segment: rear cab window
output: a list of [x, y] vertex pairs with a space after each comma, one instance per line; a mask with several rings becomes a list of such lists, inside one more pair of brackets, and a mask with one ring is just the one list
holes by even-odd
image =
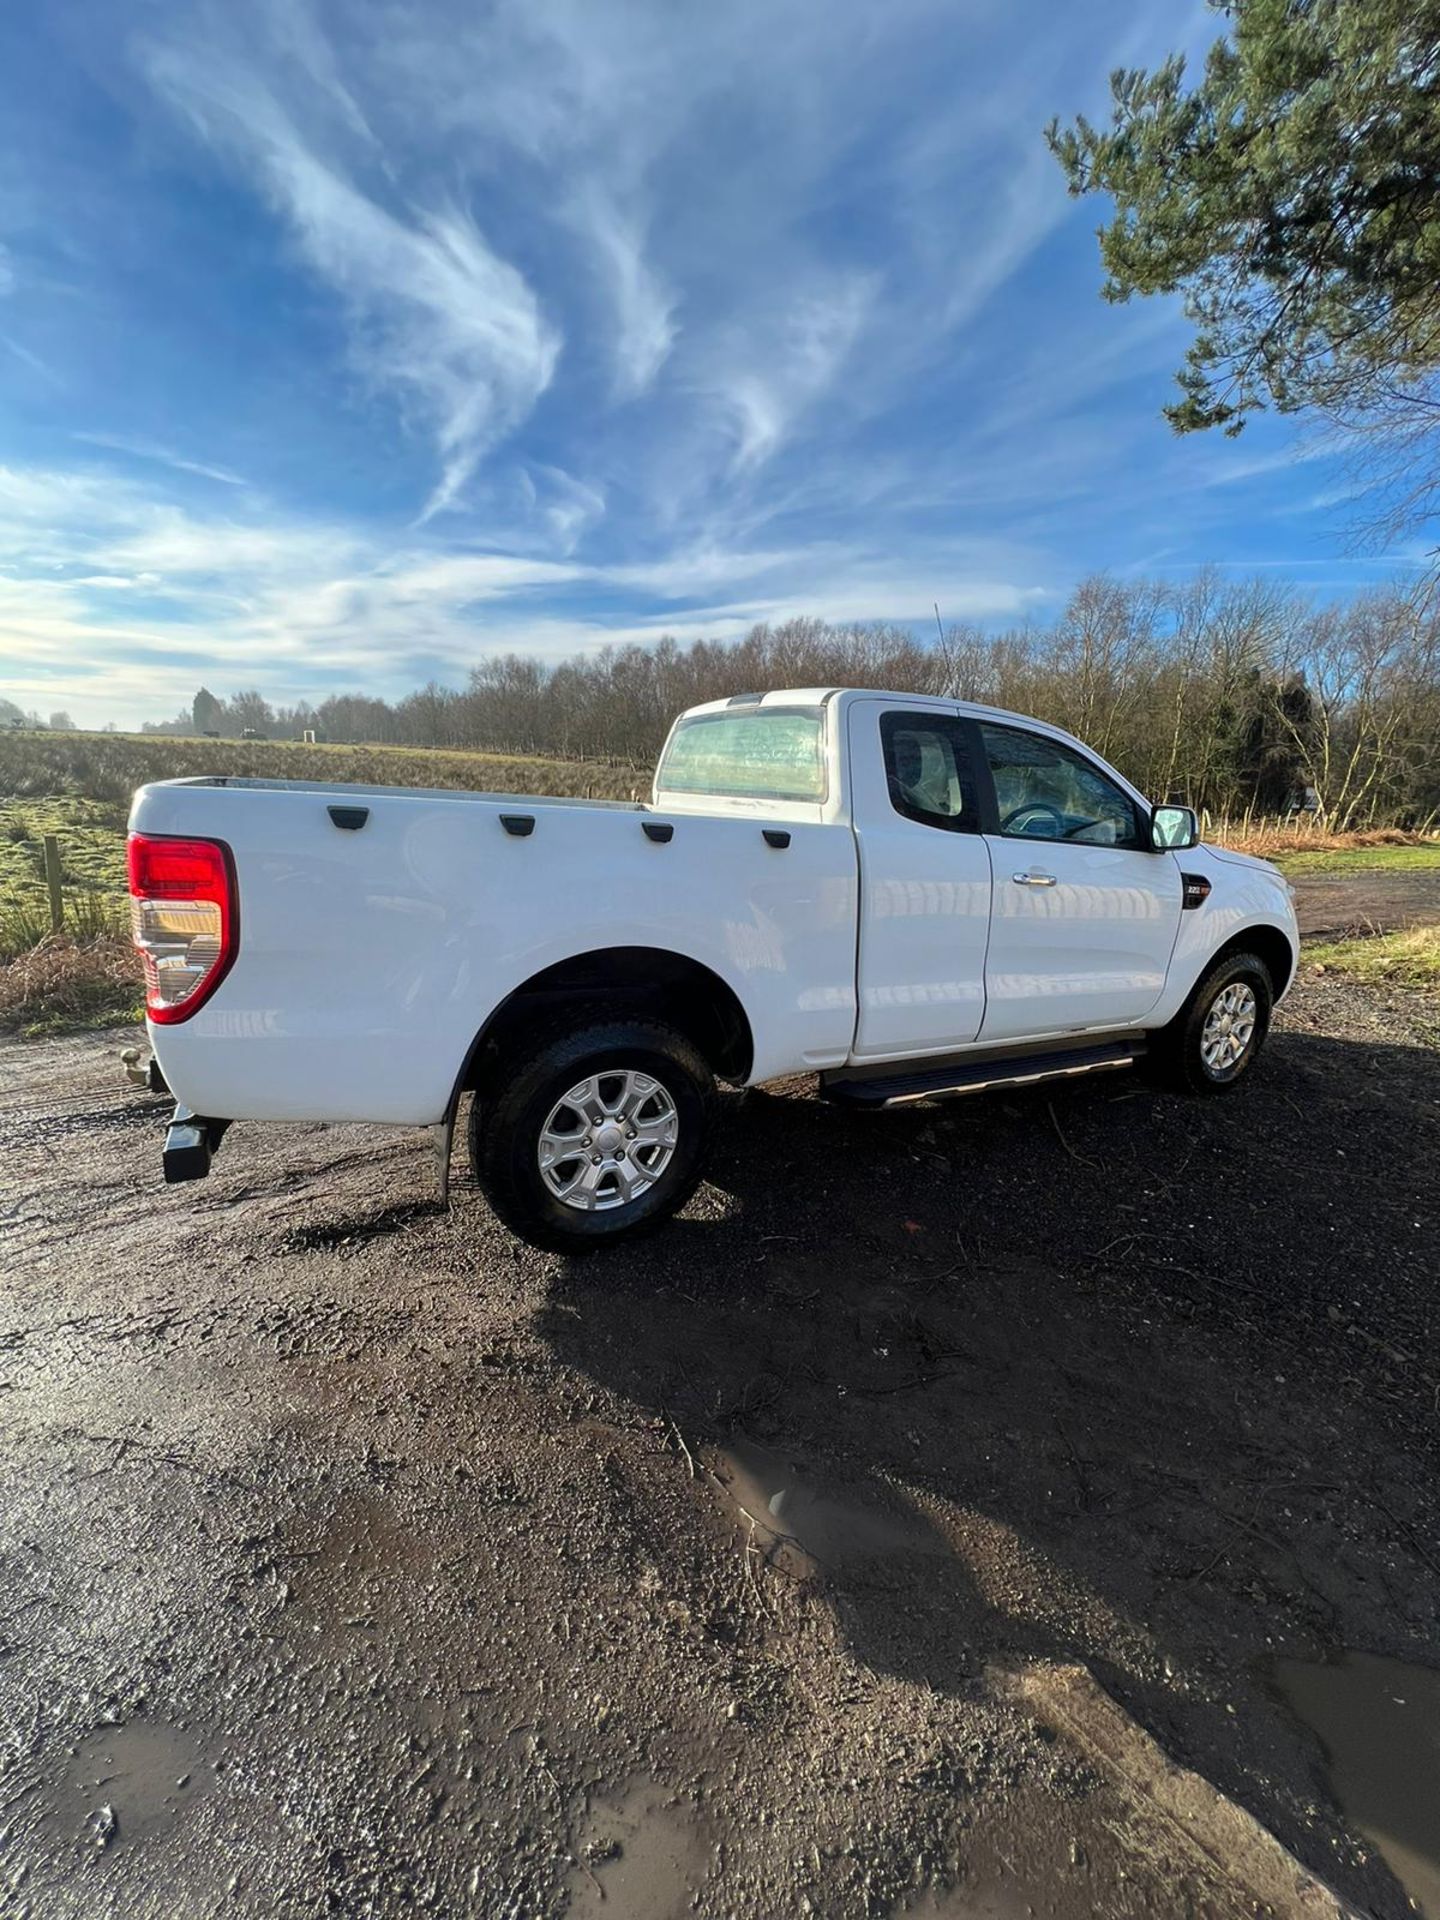
[[823, 708], [751, 706], [741, 709], [696, 714], [677, 721], [655, 774], [655, 792], [786, 802], [824, 803], [829, 793]]
[[889, 711], [881, 715], [880, 727], [888, 793], [893, 810], [920, 824], [949, 832], [978, 832], [981, 825], [965, 727], [958, 719], [929, 712]]

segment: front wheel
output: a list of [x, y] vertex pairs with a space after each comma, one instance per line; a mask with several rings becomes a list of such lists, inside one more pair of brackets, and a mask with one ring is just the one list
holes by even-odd
[[1227, 1091], [1246, 1073], [1260, 1051], [1268, 1031], [1273, 995], [1271, 978], [1263, 961], [1255, 954], [1237, 953], [1225, 956], [1210, 969], [1172, 1023], [1152, 1037], [1149, 1060], [1162, 1080], [1189, 1092], [1212, 1094]]
[[470, 1146], [473, 1169], [496, 1214], [519, 1236], [540, 1248], [565, 1252], [589, 1251], [658, 1226], [687, 1201], [701, 1178], [711, 1128], [715, 1086], [708, 1066], [687, 1037], [667, 1024], [642, 1016], [582, 1017], [542, 1035], [503, 1064], [471, 1111]]

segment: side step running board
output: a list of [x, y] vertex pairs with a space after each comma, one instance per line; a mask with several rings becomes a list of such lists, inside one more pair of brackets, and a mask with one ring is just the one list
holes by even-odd
[[828, 1101], [863, 1107], [888, 1107], [926, 1100], [946, 1098], [998, 1088], [1020, 1086], [1131, 1066], [1144, 1052], [1143, 1041], [1126, 1040], [1010, 1059], [994, 1058], [969, 1064], [957, 1063], [861, 1078], [832, 1079], [821, 1075], [821, 1094]]

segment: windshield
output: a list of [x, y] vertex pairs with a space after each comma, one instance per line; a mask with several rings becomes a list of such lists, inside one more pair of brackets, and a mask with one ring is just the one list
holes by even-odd
[[819, 708], [750, 707], [683, 718], [675, 728], [656, 774], [656, 790], [740, 798], [824, 802], [827, 786], [823, 736], [823, 711]]

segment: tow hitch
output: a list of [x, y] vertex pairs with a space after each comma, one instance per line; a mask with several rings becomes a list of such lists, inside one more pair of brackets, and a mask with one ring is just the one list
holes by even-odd
[[124, 1067], [126, 1077], [131, 1085], [164, 1095], [170, 1091], [166, 1083], [158, 1062], [153, 1055], [147, 1055], [138, 1046], [123, 1050], [120, 1057]]
[[207, 1177], [212, 1160], [230, 1123], [226, 1120], [197, 1115], [179, 1104], [168, 1127], [162, 1157], [165, 1184], [174, 1184]]

